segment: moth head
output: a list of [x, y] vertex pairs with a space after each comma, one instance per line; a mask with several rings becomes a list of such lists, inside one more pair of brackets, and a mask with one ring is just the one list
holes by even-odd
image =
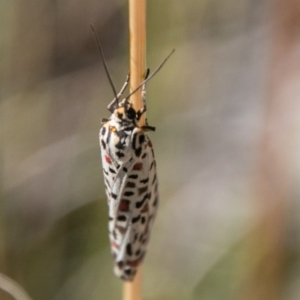
[[126, 101], [124, 104], [124, 109], [127, 119], [132, 120], [130, 121], [135, 121], [137, 119], [137, 115], [136, 112], [132, 106], [130, 102]]
[[138, 121], [138, 117], [136, 112], [129, 101], [122, 101], [119, 105], [119, 107], [115, 109], [113, 115], [115, 120], [122, 123], [132, 123], [136, 124]]

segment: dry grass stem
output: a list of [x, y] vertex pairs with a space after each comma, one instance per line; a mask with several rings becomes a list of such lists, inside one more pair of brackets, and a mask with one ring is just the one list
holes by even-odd
[[[129, 26], [130, 48], [130, 91], [132, 91], [143, 81], [145, 73], [146, 65], [145, 61], [146, 53], [146, 0], [129, 0]], [[143, 107], [143, 105], [140, 92], [135, 92], [130, 98], [130, 100], [133, 104], [135, 111]], [[140, 124], [142, 126], [145, 122], [145, 115]]]
[[[144, 79], [146, 50], [146, 0], [129, 0], [129, 26], [130, 48], [130, 92], [134, 90]], [[142, 285], [141, 272], [141, 268], [140, 266], [133, 281], [124, 283], [124, 289], [123, 300], [141, 300], [141, 289]], [[130, 100], [135, 110], [137, 110], [143, 107], [141, 92], [138, 91], [131, 96]], [[140, 122], [140, 126], [145, 124], [145, 113]]]

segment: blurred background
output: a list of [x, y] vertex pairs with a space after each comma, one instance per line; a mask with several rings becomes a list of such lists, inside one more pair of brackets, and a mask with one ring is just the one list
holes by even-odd
[[[155, 148], [160, 184], [160, 207], [143, 269], [143, 300], [159, 300], [300, 299], [300, 220], [299, 216], [300, 142], [300, 6], [297, 0], [200, 0], [174, 1], [149, 0], [147, 5], [147, 65], [154, 70], [173, 47], [176, 52], [156, 77], [147, 84], [148, 120], [158, 131], [149, 134]], [[50, 0], [15, 1], [5, 0], [0, 3], [0, 138], [0, 288], [0, 299], [67, 300], [121, 299], [122, 283], [113, 274], [107, 232], [107, 212], [98, 139], [101, 118], [110, 116], [105, 107], [113, 97], [90, 28], [92, 23], [99, 35], [116, 88], [121, 88], [128, 71], [128, 2], [119, 0], [64, 1]], [[16, 294], [17, 288], [8, 278], [19, 284], [29, 296], [23, 298], [9, 295], [4, 289]]]

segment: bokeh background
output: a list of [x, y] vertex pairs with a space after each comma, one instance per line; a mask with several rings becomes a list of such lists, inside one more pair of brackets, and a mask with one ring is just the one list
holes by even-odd
[[[157, 132], [149, 134], [155, 147], [161, 196], [160, 209], [154, 226], [148, 253], [143, 268], [143, 300], [217, 300], [246, 299], [271, 300], [276, 299], [293, 300], [300, 299], [300, 220], [299, 216], [300, 142], [300, 6], [297, 0], [189, 0], [185, 1], [149, 0], [147, 4], [147, 65], [154, 70], [173, 47], [177, 51], [160, 72], [147, 86], [149, 124], [157, 126]], [[99, 57], [90, 26], [94, 25], [102, 43], [109, 67], [117, 89], [123, 84], [128, 70], [128, 3], [122, 0], [73, 1], [43, 0], [19, 1], [3, 0], [0, 4], [0, 138], [0, 299], [67, 300], [121, 299], [122, 282], [114, 277], [107, 235], [107, 210], [99, 151], [98, 134], [102, 117], [109, 117], [106, 107], [112, 97], [112, 92]], [[9, 295], [5, 290], [16, 296], [20, 287], [24, 290], [18, 297]]]

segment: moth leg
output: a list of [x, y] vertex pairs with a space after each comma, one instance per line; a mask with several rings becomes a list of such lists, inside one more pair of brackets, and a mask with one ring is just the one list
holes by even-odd
[[101, 123], [104, 124], [108, 122], [110, 120], [106, 118], [102, 118]]
[[121, 97], [127, 87], [129, 83], [130, 78], [130, 74], [128, 71], [128, 74], [126, 78], [125, 82], [120, 91], [117, 95], [118, 96], [114, 98], [109, 104], [107, 108], [112, 114], [114, 110], [115, 110], [118, 105], [119, 98]]
[[[143, 108], [141, 108], [137, 113], [137, 117], [139, 121], [143, 113], [145, 113], [147, 109], [146, 102], [146, 84], [143, 84], [142, 88], [142, 92]], [[146, 118], [145, 122], [145, 126], [144, 126], [141, 128], [145, 131], [155, 131], [155, 127], [151, 126], [148, 125], [148, 122]], [[149, 68], [146, 70], [145, 79], [147, 79], [150, 73], [150, 69]]]
[[[144, 107], [146, 107], [146, 84], [143, 84], [142, 89], [142, 98]], [[147, 68], [144, 80], [146, 80], [148, 78], [150, 71], [150, 70], [151, 69]]]
[[154, 131], [157, 129], [155, 127], [147, 125], [140, 127], [144, 130], [143, 131], [147, 132], [148, 131]]
[[138, 110], [136, 114], [137, 114], [137, 120], [139, 121], [141, 117], [143, 114], [144, 113], [145, 113], [147, 109], [146, 110], [146, 106], [144, 106], [144, 107], [139, 110]]
[[[146, 104], [146, 84], [143, 84], [142, 88], [142, 92], [141, 94], [143, 102], [143, 108], [142, 108], [138, 111], [137, 112], [137, 118], [139, 121], [141, 117], [144, 112], [146, 112], [147, 109]], [[151, 69], [147, 68], [144, 80], [147, 79], [148, 76], [150, 72], [150, 70]], [[146, 123], [147, 125], [147, 121], [146, 119]]]
[[[155, 127], [151, 126], [148, 125], [147, 118], [145, 121], [145, 126], [140, 127], [145, 131], [155, 131]], [[140, 109], [137, 113], [137, 117], [138, 121], [139, 121], [143, 113], [145, 113], [147, 109], [146, 110], [146, 106], [144, 106], [144, 107]]]

